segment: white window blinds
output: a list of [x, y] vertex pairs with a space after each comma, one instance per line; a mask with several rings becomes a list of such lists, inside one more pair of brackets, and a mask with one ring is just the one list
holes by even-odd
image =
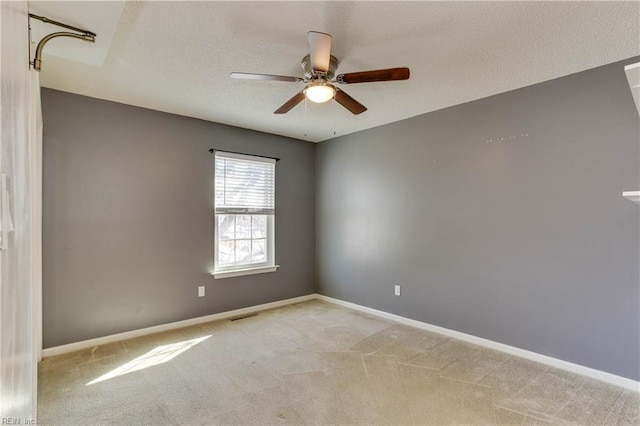
[[271, 159], [232, 153], [215, 152], [215, 214], [254, 214], [273, 215], [275, 210], [275, 160]]

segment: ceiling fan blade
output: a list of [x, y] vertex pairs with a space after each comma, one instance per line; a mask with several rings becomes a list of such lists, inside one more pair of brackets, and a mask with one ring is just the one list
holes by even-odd
[[298, 82], [305, 81], [301, 78], [297, 77], [274, 75], [250, 73], [247, 73], [231, 72], [230, 77], [235, 79], [256, 80], [282, 81], [287, 82]]
[[303, 100], [305, 99], [305, 95], [304, 95], [303, 91], [301, 91], [295, 95], [274, 112], [274, 114], [285, 114], [298, 104]]
[[365, 106], [361, 104], [353, 98], [340, 89], [336, 87], [336, 92], [334, 98], [336, 101], [355, 115], [362, 113], [368, 109]]
[[394, 68], [350, 73], [337, 75], [336, 82], [343, 84], [362, 83], [383, 81], [404, 80], [409, 79], [410, 71], [408, 67], [403, 67], [399, 68]]
[[313, 70], [326, 73], [329, 72], [330, 63], [331, 45], [332, 38], [331, 35], [325, 33], [310, 31], [308, 34], [308, 40], [309, 46], [311, 67]]

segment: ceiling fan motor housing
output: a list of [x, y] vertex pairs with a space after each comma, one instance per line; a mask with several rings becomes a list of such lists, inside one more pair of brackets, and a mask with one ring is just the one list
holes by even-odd
[[301, 62], [301, 66], [305, 76], [307, 80], [312, 80], [318, 77], [322, 77], [327, 80], [331, 80], [335, 76], [335, 72], [338, 68], [339, 62], [335, 56], [331, 55], [330, 60], [329, 70], [326, 74], [321, 72], [316, 71], [311, 68], [311, 64], [310, 55], [306, 55]]

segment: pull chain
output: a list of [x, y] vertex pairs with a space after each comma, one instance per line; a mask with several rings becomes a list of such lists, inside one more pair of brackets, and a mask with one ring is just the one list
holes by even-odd
[[304, 136], [307, 137], [308, 131], [308, 126], [309, 122], [308, 117], [307, 100], [306, 95], [304, 99], [305, 113], [305, 129]]

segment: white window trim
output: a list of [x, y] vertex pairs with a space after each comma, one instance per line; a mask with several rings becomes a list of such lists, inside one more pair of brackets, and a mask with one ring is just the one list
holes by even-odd
[[[218, 221], [214, 202], [214, 271], [210, 273], [217, 279], [264, 273], [275, 272], [279, 266], [275, 264], [275, 213], [267, 216], [267, 243], [268, 247], [267, 254], [267, 258], [264, 263], [218, 267], [218, 248], [219, 242]], [[275, 163], [276, 159], [233, 153], [215, 153], [222, 157], [233, 158], [250, 161], [268, 163]], [[228, 213], [231, 214], [242, 214], [240, 213]], [[245, 213], [251, 215], [251, 212]], [[215, 189], [214, 191], [214, 199], [215, 197]]]
[[[275, 262], [275, 215], [267, 215], [267, 232], [268, 236], [267, 241], [267, 258], [266, 262], [258, 264], [249, 264], [244, 267], [241, 265], [236, 265], [225, 267], [219, 267], [213, 271], [214, 279], [218, 275], [229, 274], [235, 272], [240, 272], [265, 269], [276, 267]], [[219, 235], [217, 215], [214, 213], [214, 265], [218, 265], [218, 250], [219, 240], [217, 236]], [[243, 273], [238, 275], [247, 275], [262, 272], [251, 272], [249, 273]], [[263, 271], [266, 272], [273, 272], [271, 271]]]
[[279, 265], [273, 265], [271, 266], [265, 266], [256, 268], [252, 268], [239, 270], [233, 270], [227, 271], [213, 272], [214, 279], [219, 279], [250, 275], [265, 273], [274, 272], [279, 268]]

